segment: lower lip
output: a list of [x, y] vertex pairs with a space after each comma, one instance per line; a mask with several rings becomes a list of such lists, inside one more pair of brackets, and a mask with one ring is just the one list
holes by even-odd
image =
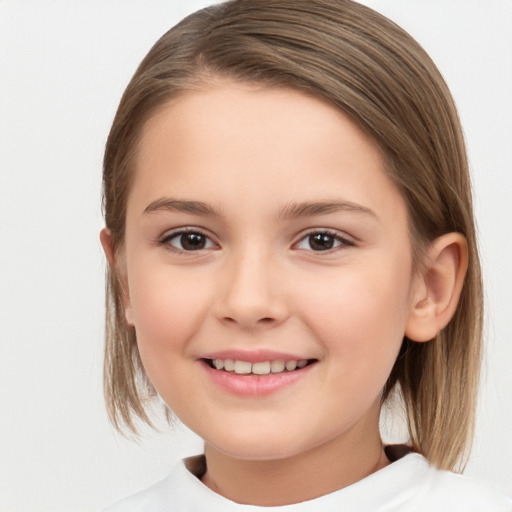
[[255, 375], [241, 375], [211, 368], [205, 361], [200, 361], [210, 378], [218, 385], [232, 393], [242, 396], [262, 396], [271, 394], [276, 392], [295, 383], [307, 375], [316, 364], [314, 363], [297, 370], [261, 376]]

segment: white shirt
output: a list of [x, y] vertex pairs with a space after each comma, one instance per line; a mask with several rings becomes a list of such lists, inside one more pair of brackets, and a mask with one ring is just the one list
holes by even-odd
[[449, 472], [439, 470], [430, 465], [424, 457], [415, 453], [410, 453], [379, 471], [349, 486], [324, 496], [296, 504], [272, 507], [263, 507], [236, 503], [212, 491], [187, 469], [186, 465], [192, 466], [200, 461], [199, 456], [190, 458], [180, 462], [164, 480], [105, 509], [101, 512], [318, 512], [335, 512], [339, 511], [362, 512], [512, 512], [512, 499], [493, 487], [464, 476]]

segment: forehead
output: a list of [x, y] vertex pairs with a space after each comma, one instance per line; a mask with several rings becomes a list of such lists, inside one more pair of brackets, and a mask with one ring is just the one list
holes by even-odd
[[[268, 148], [285, 145], [295, 153], [298, 147], [291, 147], [301, 142], [308, 144], [305, 149], [321, 139], [323, 143], [334, 142], [339, 143], [342, 138], [349, 136], [368, 147], [373, 146], [372, 153], [378, 153], [378, 149], [347, 115], [326, 100], [288, 88], [280, 87], [273, 88], [262, 85], [218, 79], [202, 89], [183, 92], [159, 108], [146, 123], [142, 131], [140, 157], [147, 158], [154, 148], [155, 143], [162, 142], [161, 137], [171, 137], [178, 143], [183, 141], [192, 142], [192, 136], [204, 145], [210, 139], [213, 145], [212, 131], [235, 140], [250, 134], [252, 139], [246, 141], [254, 148], [263, 143]], [[359, 145], [353, 148], [355, 152], [359, 149]]]
[[271, 89], [252, 85], [224, 82], [207, 89], [185, 93], [160, 108], [144, 127], [136, 160], [134, 182], [130, 196], [144, 196], [145, 206], [159, 195], [200, 195], [202, 200], [221, 201], [243, 196], [246, 201], [262, 191], [269, 197], [280, 196], [284, 202], [289, 197], [294, 200], [310, 200], [315, 196], [325, 198], [338, 194], [351, 196], [350, 200], [364, 203], [373, 191], [377, 202], [386, 200], [385, 192], [391, 192], [395, 201], [399, 193], [384, 172], [384, 159], [378, 146], [344, 113], [326, 102], [290, 89]]

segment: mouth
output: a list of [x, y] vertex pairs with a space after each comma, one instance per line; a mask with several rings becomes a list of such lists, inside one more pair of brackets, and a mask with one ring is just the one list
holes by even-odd
[[295, 372], [313, 364], [318, 361], [316, 359], [286, 360], [282, 359], [256, 362], [251, 362], [242, 360], [226, 359], [212, 359], [204, 358], [203, 361], [211, 368], [220, 372], [229, 373], [244, 376], [266, 376], [283, 374]]

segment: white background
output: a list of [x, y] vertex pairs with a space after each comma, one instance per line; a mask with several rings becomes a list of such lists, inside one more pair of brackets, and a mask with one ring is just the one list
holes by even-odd
[[[102, 224], [100, 212], [101, 164], [103, 147], [119, 98], [135, 67], [156, 39], [184, 15], [210, 2], [206, 1], [136, 0], [0, 0], [0, 481], [0, 509], [4, 512], [71, 512], [95, 510], [162, 477], [177, 458], [200, 451], [200, 441], [181, 428], [170, 434], [148, 434], [137, 444], [114, 434], [104, 415], [101, 387], [103, 328], [103, 283], [104, 263], [97, 236]], [[495, 483], [512, 494], [512, 299], [512, 209], [510, 198], [512, 191], [512, 0], [365, 0], [410, 31], [436, 60], [456, 98], [466, 133], [473, 175], [487, 298], [487, 354], [475, 449], [466, 473]]]

